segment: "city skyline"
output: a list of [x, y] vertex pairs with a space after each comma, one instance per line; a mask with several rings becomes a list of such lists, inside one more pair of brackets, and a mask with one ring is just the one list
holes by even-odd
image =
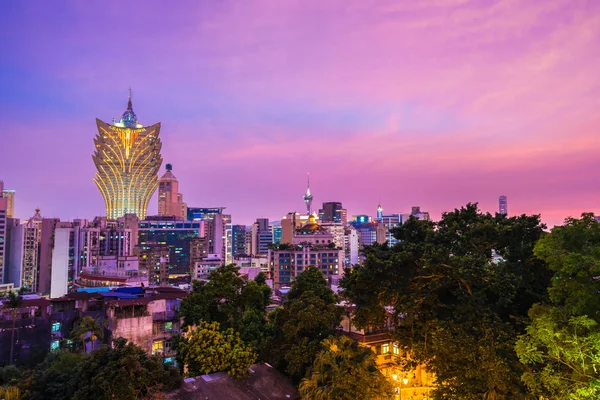
[[[313, 210], [328, 201], [341, 201], [350, 214], [374, 214], [380, 201], [385, 212], [407, 212], [415, 204], [430, 212], [433, 219], [468, 202], [478, 202], [483, 211], [497, 212], [499, 195], [510, 198], [510, 214], [539, 214], [550, 227], [585, 211], [600, 213], [600, 143], [598, 105], [600, 56], [594, 49], [600, 47], [600, 3], [562, 1], [458, 2], [453, 6], [431, 1], [394, 9], [395, 2], [346, 1], [343, 13], [338, 6], [307, 2], [304, 8], [269, 2], [180, 3], [168, 6], [136, 7], [136, 20], [122, 25], [122, 7], [116, 2], [93, 4], [37, 2], [35, 8], [15, 2], [3, 5], [0, 33], [3, 39], [0, 72], [8, 78], [0, 82], [0, 142], [5, 150], [0, 158], [0, 176], [7, 189], [15, 190], [15, 216], [24, 221], [39, 207], [43, 216], [66, 220], [104, 215], [104, 203], [93, 181], [94, 117], [107, 121], [119, 116], [128, 87], [133, 87], [137, 112], [147, 122], [162, 121], [163, 161], [174, 165], [185, 202], [194, 207], [226, 207], [235, 224], [249, 224], [261, 216], [275, 221], [291, 211], [305, 211], [306, 173], [310, 172]], [[148, 213], [157, 215], [157, 193], [153, 193]], [[134, 62], [116, 62], [123, 54]], [[70, 21], [66, 30], [57, 20]]]

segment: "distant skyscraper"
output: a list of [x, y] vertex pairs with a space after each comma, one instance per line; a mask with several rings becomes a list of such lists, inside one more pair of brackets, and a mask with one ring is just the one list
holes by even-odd
[[502, 194], [499, 198], [499, 213], [502, 214], [507, 214], [507, 196], [503, 195]]
[[187, 207], [187, 221], [206, 221], [205, 235], [209, 238], [209, 254], [220, 254], [221, 259], [228, 263], [232, 263], [232, 215], [223, 213], [225, 207]]
[[3, 197], [3, 181], [0, 181], [0, 284], [5, 283], [5, 258], [7, 243], [7, 199]]
[[255, 256], [266, 256], [268, 253], [269, 245], [273, 243], [273, 234], [271, 226], [269, 224], [269, 220], [265, 218], [258, 218], [252, 226], [251, 254]]
[[153, 219], [144, 220], [139, 222], [138, 237], [139, 235], [138, 245], [141, 252], [146, 252], [153, 248], [167, 246], [168, 252], [167, 268], [169, 273], [178, 274], [186, 273], [190, 270], [191, 246], [191, 242], [194, 238], [203, 237], [204, 222], [200, 221], [194, 222], [184, 221], [161, 220], [152, 218]]
[[341, 223], [345, 224], [346, 214], [341, 202], [324, 202], [322, 208], [319, 213], [319, 219], [323, 222], [330, 222]]
[[109, 219], [116, 219], [128, 213], [136, 214], [140, 219], [145, 219], [148, 203], [158, 184], [158, 171], [162, 162], [160, 152], [162, 144], [159, 138], [160, 123], [146, 127], [138, 123], [138, 119], [133, 110], [130, 91], [127, 108], [121, 117], [120, 121], [109, 124], [96, 118], [98, 133], [94, 140], [96, 150], [92, 158], [98, 171], [94, 180], [104, 198], [106, 210], [106, 214]]
[[42, 235], [42, 218], [40, 214], [40, 210], [36, 208], [34, 216], [25, 223], [21, 225], [16, 225], [11, 227], [10, 248], [10, 257], [8, 265], [8, 281], [28, 292], [36, 292], [38, 289], [40, 247]]
[[281, 225], [273, 225], [271, 226], [273, 237], [273, 242], [274, 244], [278, 244], [281, 242], [282, 234], [282, 229]]
[[307, 212], [307, 216], [311, 214], [311, 205], [313, 198], [313, 197], [310, 190], [310, 178], [308, 177], [307, 189], [305, 194], [303, 197], [304, 201], [306, 205]]
[[250, 229], [244, 225], [232, 225], [232, 255], [234, 258], [238, 256], [247, 255], [250, 253], [251, 240], [251, 236]]
[[377, 208], [377, 221], [381, 221], [383, 217], [383, 209], [381, 205], [379, 204]]
[[184, 206], [183, 208], [182, 195], [178, 191], [178, 181], [172, 172], [172, 164], [166, 164], [166, 171], [159, 180], [158, 189], [158, 216], [174, 216], [184, 218], [188, 216], [183, 214]]
[[5, 198], [7, 202], [6, 211], [6, 218], [14, 218], [14, 202], [15, 192], [14, 190], [4, 189], [0, 189], [0, 197], [1, 197]]

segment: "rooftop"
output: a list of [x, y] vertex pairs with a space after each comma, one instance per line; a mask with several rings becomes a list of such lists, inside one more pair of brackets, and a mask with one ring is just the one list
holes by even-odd
[[167, 394], [166, 399], [191, 400], [244, 399], [279, 400], [292, 400], [301, 398], [290, 380], [267, 364], [256, 364], [251, 366], [251, 373], [249, 377], [241, 380], [234, 379], [223, 373], [219, 373], [199, 376], [195, 378], [186, 379], [186, 381], [180, 389]]

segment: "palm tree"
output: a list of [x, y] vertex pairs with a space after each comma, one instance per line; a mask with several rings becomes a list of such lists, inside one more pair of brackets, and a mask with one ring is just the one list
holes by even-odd
[[391, 385], [377, 368], [374, 353], [368, 348], [359, 346], [356, 342], [345, 336], [325, 339], [322, 343], [324, 348], [317, 356], [308, 376], [301, 381], [299, 389], [302, 399], [322, 400], [345, 399], [383, 399], [390, 398], [392, 394], [392, 389]]
[[72, 332], [72, 336], [80, 338], [82, 342], [83, 352], [86, 353], [85, 344], [85, 339], [87, 334], [89, 333], [89, 339], [91, 342], [91, 351], [95, 350], [94, 349], [94, 341], [98, 339], [104, 339], [104, 329], [106, 322], [98, 318], [93, 318], [90, 316], [85, 316], [80, 322], [76, 328]]
[[12, 309], [12, 329], [11, 336], [10, 359], [9, 364], [13, 365], [14, 359], [13, 361], [14, 351], [14, 339], [16, 327], [16, 319], [18, 310], [22, 305], [23, 301], [21, 296], [15, 291], [8, 291], [8, 300], [4, 303], [3, 308]]

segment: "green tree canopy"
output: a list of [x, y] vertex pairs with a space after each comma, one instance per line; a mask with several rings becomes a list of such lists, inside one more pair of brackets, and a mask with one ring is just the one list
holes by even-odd
[[193, 325], [202, 322], [218, 322], [223, 329], [231, 328], [240, 333], [243, 340], [254, 347], [261, 355], [265, 353], [265, 346], [271, 331], [267, 325], [266, 308], [270, 302], [271, 290], [265, 283], [264, 274], [259, 274], [255, 281], [244, 281], [238, 274], [239, 268], [234, 265], [228, 265], [219, 268], [211, 273], [207, 282], [194, 281], [192, 294], [183, 299], [180, 309], [180, 314], [184, 319], [185, 325]]
[[113, 339], [113, 348], [103, 346], [83, 359], [78, 377], [78, 387], [73, 399], [138, 399], [153, 395], [165, 390], [170, 390], [179, 386], [181, 382], [179, 371], [171, 365], [165, 365], [161, 358], [154, 356], [148, 356], [144, 350], [123, 338]]
[[21, 295], [23, 291], [22, 289], [18, 294], [16, 291], [9, 291], [7, 296], [7, 300], [3, 303], [2, 308], [11, 309], [12, 311], [12, 323], [11, 338], [10, 347], [9, 364], [13, 365], [14, 361], [14, 350], [15, 340], [16, 322], [16, 318], [18, 310], [22, 305], [23, 301]]
[[82, 344], [83, 351], [85, 352], [85, 343], [88, 339], [91, 343], [91, 351], [95, 350], [94, 349], [94, 342], [99, 339], [102, 340], [104, 337], [104, 329], [106, 326], [106, 320], [98, 318], [94, 318], [90, 316], [84, 316], [75, 327], [71, 333], [71, 337], [81, 340]]
[[600, 225], [591, 214], [583, 214], [581, 219], [568, 218], [564, 225], [553, 229], [551, 233], [540, 240], [535, 248], [535, 254], [547, 262], [554, 275], [549, 288], [549, 301], [545, 304], [537, 304], [530, 311], [531, 322], [525, 334], [520, 337], [516, 345], [516, 351], [521, 361], [530, 368], [523, 374], [523, 380], [534, 395], [555, 399], [600, 399]]
[[217, 372], [226, 372], [234, 378], [244, 378], [248, 373], [249, 367], [255, 362], [257, 357], [255, 351], [241, 340], [240, 335], [231, 328], [221, 331], [218, 322], [202, 322], [198, 325], [189, 326], [178, 346], [178, 356], [187, 370], [187, 376], [194, 376]]
[[322, 344], [322, 349], [318, 354], [307, 376], [300, 382], [300, 393], [303, 399], [312, 400], [351, 400], [360, 399], [367, 400], [392, 398], [392, 386], [377, 368], [374, 354], [368, 347], [361, 347], [354, 341], [344, 336], [325, 339]]
[[291, 288], [286, 302], [283, 307], [275, 311], [271, 317], [273, 328], [273, 337], [271, 343], [271, 361], [280, 368], [286, 371], [297, 381], [304, 377], [307, 369], [312, 363], [321, 348], [321, 342], [326, 338], [335, 334], [340, 323], [343, 310], [336, 305], [336, 297], [329, 287], [322, 273], [316, 267], [309, 267], [298, 276]]
[[365, 248], [366, 261], [362, 265], [346, 271], [342, 284], [344, 296], [357, 306], [353, 322], [360, 327], [380, 327], [389, 320], [395, 325], [394, 336], [404, 350], [410, 353], [413, 364], [423, 363], [435, 374], [439, 384], [437, 395], [446, 398], [474, 399], [489, 398], [520, 398], [526, 395], [521, 379], [522, 367], [513, 349], [517, 334], [523, 331], [527, 312], [532, 304], [545, 298], [547, 284], [551, 275], [545, 264], [533, 254], [534, 245], [543, 234], [544, 227], [538, 216], [507, 217], [500, 214], [492, 215], [479, 212], [477, 204], [469, 204], [463, 208], [444, 214], [439, 222], [423, 221], [412, 218], [394, 230], [394, 235], [400, 241], [391, 248], [386, 244]]
[[73, 399], [79, 385], [84, 384], [79, 379], [79, 375], [84, 356], [75, 353], [67, 352], [51, 352], [46, 356], [45, 360], [32, 371], [28, 371], [24, 374], [29, 376], [26, 380], [24, 384], [29, 400], [42, 400], [46, 399], [65, 400], [69, 400]]
[[20, 385], [29, 400], [55, 399], [57, 400], [86, 399], [142, 399], [158, 394], [162, 391], [174, 389], [180, 385], [181, 379], [178, 369], [172, 366], [165, 366], [162, 359], [155, 356], [148, 356], [144, 350], [132, 343], [127, 343], [126, 339], [120, 338], [113, 341], [113, 347], [103, 346], [87, 355], [61, 351], [49, 353], [45, 360], [33, 370], [25, 371]]
[[217, 322], [224, 327], [232, 327], [241, 318], [242, 310], [240, 310], [240, 296], [241, 290], [244, 285], [244, 281], [238, 274], [239, 268], [234, 265], [225, 265], [212, 272], [209, 276], [208, 281], [193, 281], [193, 289], [191, 293], [183, 299], [180, 308], [180, 313], [184, 320], [184, 325], [192, 325], [197, 324], [201, 321]]

